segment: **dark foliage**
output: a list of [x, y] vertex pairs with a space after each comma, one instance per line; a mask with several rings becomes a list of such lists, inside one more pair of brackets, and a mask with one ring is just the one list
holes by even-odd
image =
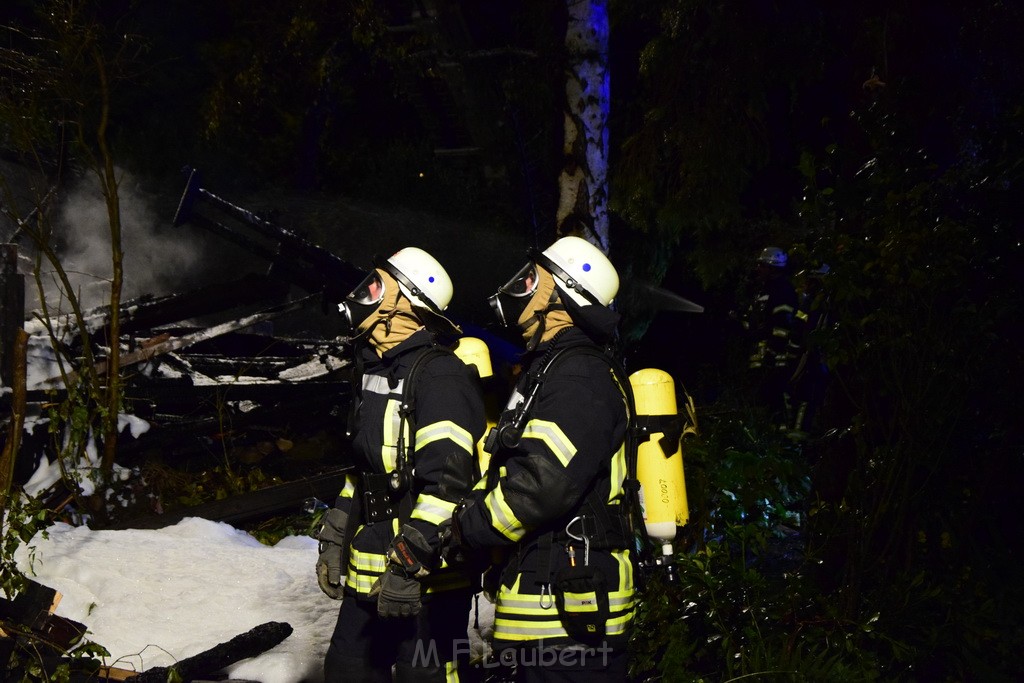
[[[1024, 68], [1018, 54], [1024, 9], [1009, 2], [708, 2], [704, 0], [612, 1], [614, 257], [626, 278], [660, 282], [706, 306], [704, 315], [665, 313], [624, 300], [631, 365], [666, 367], [699, 400], [702, 433], [685, 448], [692, 520], [681, 532], [677, 582], [645, 587], [635, 650], [635, 674], [677, 680], [725, 680], [751, 674], [778, 680], [1016, 680], [1023, 675], [1016, 654], [1024, 643], [1017, 565], [1024, 547], [1016, 518], [1016, 489], [1024, 478], [1019, 420], [1021, 255], [1019, 198], [1024, 154]], [[107, 4], [105, 18], [146, 38], [148, 67], [116, 91], [118, 147], [139, 170], [176, 188], [182, 163], [201, 165], [225, 190], [271, 186], [369, 198], [534, 230], [551, 212], [553, 195], [543, 189], [556, 164], [559, 13], [548, 3], [526, 3], [514, 10], [492, 3], [469, 3], [461, 54], [475, 50], [476, 124], [495, 131], [481, 163], [436, 156], [435, 148], [459, 142], [440, 101], [424, 106], [438, 77], [415, 34], [400, 40], [387, 28], [414, 20], [409, 7], [399, 2], [189, 3]], [[832, 368], [830, 391], [809, 440], [796, 445], [776, 434], [742, 391], [743, 347], [728, 312], [736, 310], [751, 275], [752, 256], [767, 243], [786, 247], [799, 268], [827, 262], [831, 325], [816, 337]], [[4, 22], [32, 23], [31, 2], [4, 6]]]

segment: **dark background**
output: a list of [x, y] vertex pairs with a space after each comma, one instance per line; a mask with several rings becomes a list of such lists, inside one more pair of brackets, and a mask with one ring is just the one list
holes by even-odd
[[[854, 629], [847, 652], [876, 654], [892, 680], [1012, 680], [1019, 678], [1021, 537], [1017, 502], [1024, 466], [1020, 421], [1021, 186], [1024, 154], [1024, 6], [1009, 2], [881, 2], [610, 0], [610, 178], [612, 217], [611, 256], [621, 274], [622, 345], [630, 368], [664, 367], [698, 403], [704, 434], [686, 455], [693, 510], [711, 535], [747, 524], [766, 499], [784, 496], [795, 461], [771, 439], [759, 440], [741, 393], [745, 341], [731, 315], [747, 303], [756, 253], [769, 244], [789, 249], [793, 271], [828, 263], [831, 327], [821, 340], [833, 377], [815, 447], [800, 452], [815, 476], [807, 504], [820, 505], [826, 578], [811, 597], [788, 585], [786, 595], [824, 601], [823, 613], [801, 621], [793, 604], [766, 607], [784, 639], [811, 631], [833, 644], [835, 632]], [[166, 234], [184, 184], [183, 165], [199, 168], [209, 190], [296, 230], [362, 268], [376, 255], [412, 242], [433, 251], [455, 276], [454, 314], [471, 325], [492, 326], [484, 299], [520, 265], [527, 247], [551, 242], [561, 153], [565, 10], [561, 2], [373, 2], [369, 0], [276, 2], [170, 0], [79, 4], [115, 72], [109, 135], [119, 166], [131, 175], [131, 199], [152, 209], [152, 233]], [[94, 72], [58, 49], [59, 33], [35, 12], [50, 3], [7, 0], [0, 9], [0, 23], [25, 29], [6, 33], [3, 50], [25, 50], [61, 74], [83, 74], [53, 100], [20, 101], [10, 87], [0, 137], [9, 185], [55, 184], [71, 197], [84, 157], [62, 154], [56, 120], [97, 121]], [[201, 259], [165, 285], [171, 292], [262, 265], [188, 225], [171, 234], [196, 247]], [[709, 646], [679, 656], [696, 670], [725, 661], [715, 647], [749, 626], [746, 610], [733, 621], [671, 636]], [[743, 606], [756, 585], [743, 561], [730, 558], [720, 588], [740, 586], [722, 602]], [[640, 285], [654, 284], [705, 306], [701, 315], [668, 310]], [[17, 113], [39, 122], [32, 155], [18, 134]], [[290, 323], [331, 334], [331, 319], [321, 316]], [[7, 62], [0, 83], [17, 84], [17, 70]], [[56, 43], [27, 39], [37, 31]]]

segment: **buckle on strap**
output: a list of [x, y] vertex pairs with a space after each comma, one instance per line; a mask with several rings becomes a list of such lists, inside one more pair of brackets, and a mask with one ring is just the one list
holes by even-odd
[[554, 532], [554, 542], [561, 544], [571, 540], [580, 541], [582, 536], [588, 540], [590, 549], [625, 549], [630, 547], [631, 530], [629, 522], [617, 508], [602, 519], [592, 514], [583, 514], [572, 519], [563, 530]]

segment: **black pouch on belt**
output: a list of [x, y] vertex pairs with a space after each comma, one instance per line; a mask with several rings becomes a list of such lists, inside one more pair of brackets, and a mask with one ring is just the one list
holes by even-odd
[[607, 620], [609, 616], [609, 597], [605, 578], [599, 570], [590, 566], [572, 566], [561, 569], [555, 576], [554, 594], [559, 615], [568, 635], [578, 641], [590, 645], [597, 645], [604, 639]]

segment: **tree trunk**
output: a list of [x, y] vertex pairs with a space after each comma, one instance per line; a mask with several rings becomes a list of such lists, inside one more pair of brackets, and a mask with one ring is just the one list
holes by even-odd
[[608, 190], [607, 175], [608, 153], [608, 120], [610, 93], [608, 58], [609, 26], [607, 0], [567, 0], [568, 20], [565, 43], [567, 56], [565, 127], [563, 149], [564, 164], [559, 179], [559, 202], [556, 213], [556, 231], [559, 236], [576, 235], [585, 238], [607, 253], [609, 247]]
[[96, 132], [102, 166], [100, 180], [106, 202], [110, 229], [112, 274], [110, 297], [109, 349], [107, 364], [105, 403], [106, 412], [103, 417], [102, 435], [103, 451], [101, 467], [104, 483], [109, 481], [116, 455], [118, 431], [118, 420], [121, 407], [120, 308], [123, 279], [123, 256], [118, 186], [112, 153], [108, 146], [107, 134], [110, 106], [110, 91], [104, 59], [97, 49], [93, 55], [101, 86], [101, 116]]
[[3, 448], [0, 452], [0, 524], [4, 524], [10, 495], [16, 461], [20, 450], [21, 438], [26, 410], [26, 364], [28, 334], [20, 328], [16, 333], [13, 348], [9, 350], [12, 356], [10, 381], [13, 392], [11, 414], [8, 433]]

